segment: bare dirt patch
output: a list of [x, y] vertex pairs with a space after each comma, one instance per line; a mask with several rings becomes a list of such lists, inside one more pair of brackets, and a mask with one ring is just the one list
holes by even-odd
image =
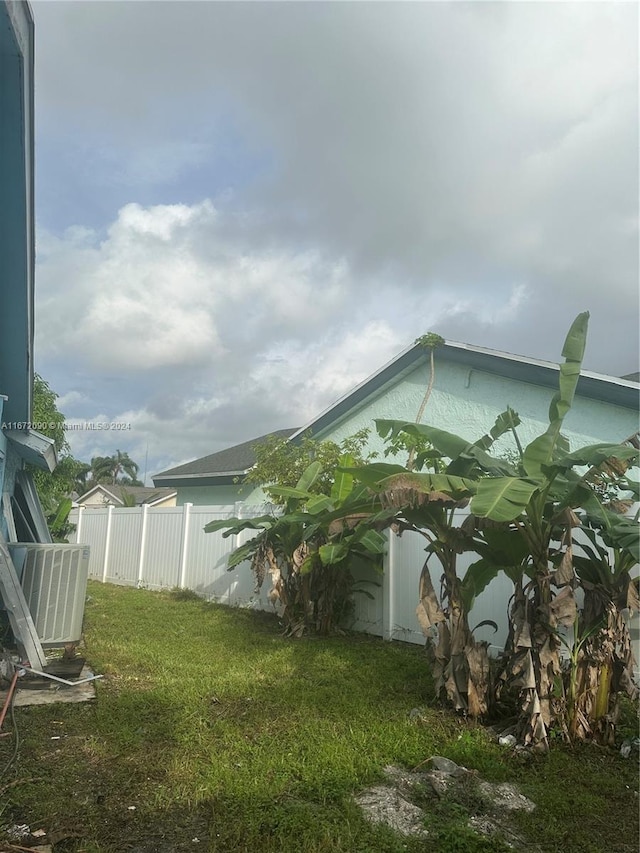
[[402, 835], [429, 838], [434, 813], [441, 804], [452, 804], [467, 816], [466, 826], [476, 834], [500, 839], [507, 848], [531, 852], [537, 849], [515, 832], [509, 821], [510, 814], [517, 810], [532, 811], [537, 807], [511, 783], [494, 784], [481, 779], [475, 771], [470, 771], [441, 756], [431, 758], [431, 769], [424, 771], [411, 771], [395, 766], [384, 767], [387, 782], [364, 790], [354, 798], [368, 821], [378, 824], [385, 824]]

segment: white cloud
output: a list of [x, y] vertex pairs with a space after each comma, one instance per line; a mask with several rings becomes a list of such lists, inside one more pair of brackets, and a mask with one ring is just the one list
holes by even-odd
[[56, 403], [57, 408], [64, 413], [64, 410], [71, 405], [84, 404], [88, 399], [82, 394], [74, 390], [58, 396]]
[[162, 468], [278, 427], [300, 425], [427, 330], [474, 344], [555, 360], [566, 328], [579, 310], [592, 311], [587, 368], [621, 374], [637, 368], [638, 262], [638, 10], [634, 5], [573, 3], [91, 4], [36, 4], [39, 180], [43, 214], [38, 239], [37, 353], [43, 375], [56, 371], [73, 410], [132, 417], [136, 454], [148, 444]]
[[39, 312], [47, 321], [39, 326], [39, 346], [44, 357], [62, 355], [68, 348], [69, 332], [72, 328], [74, 348], [95, 368], [132, 372], [174, 366], [196, 366], [227, 356], [240, 339], [260, 351], [263, 321], [269, 336], [282, 332], [305, 338], [309, 324], [321, 323], [338, 307], [349, 288], [348, 271], [343, 262], [326, 264], [317, 252], [253, 250], [237, 236], [229, 242], [220, 231], [220, 216], [209, 200], [196, 205], [168, 205], [145, 208], [136, 203], [123, 206], [102, 243], [92, 231], [72, 228], [60, 239], [44, 233], [39, 242]]

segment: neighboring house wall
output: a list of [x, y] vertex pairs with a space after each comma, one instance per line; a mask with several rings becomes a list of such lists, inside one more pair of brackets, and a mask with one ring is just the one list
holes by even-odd
[[81, 501], [80, 505], [90, 507], [104, 507], [113, 502], [108, 495], [100, 491], [97, 491]]
[[204, 486], [176, 486], [177, 493], [176, 506], [182, 506], [187, 503], [202, 506], [220, 505], [225, 506], [231, 506], [238, 502], [253, 504], [259, 504], [268, 499], [261, 488], [248, 484], [236, 484], [238, 485]]
[[[499, 414], [509, 406], [519, 414], [523, 425], [517, 429], [522, 442], [526, 444], [547, 427], [550, 401], [554, 393], [552, 389], [487, 373], [461, 365], [438, 361], [436, 351], [436, 377], [433, 389], [421, 422], [458, 434], [465, 439], [475, 440], [488, 431]], [[338, 441], [365, 427], [371, 430], [369, 448], [380, 453], [384, 444], [375, 429], [374, 419], [399, 419], [414, 421], [427, 386], [429, 373], [427, 365], [422, 364], [393, 384], [367, 400], [359, 408], [347, 412], [340, 421], [314, 433], [314, 438]], [[638, 411], [576, 395], [573, 406], [565, 421], [565, 433], [573, 449], [591, 443], [623, 440], [638, 429]], [[494, 452], [499, 454], [515, 447], [509, 435], [496, 444]]]

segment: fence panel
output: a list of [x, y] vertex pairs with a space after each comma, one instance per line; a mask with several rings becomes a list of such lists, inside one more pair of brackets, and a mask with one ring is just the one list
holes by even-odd
[[[426, 641], [416, 615], [418, 600], [420, 574], [426, 558], [424, 548], [428, 543], [424, 537], [412, 531], [404, 531], [400, 537], [389, 531], [390, 543], [394, 559], [390, 571], [394, 573], [390, 581], [390, 599], [389, 638], [421, 644]], [[439, 570], [433, 578], [436, 591], [439, 585]], [[433, 564], [437, 562], [432, 558]]]
[[[423, 643], [425, 639], [415, 613], [418, 600], [420, 574], [426, 558], [425, 549], [428, 541], [418, 533], [406, 531], [397, 540], [395, 551], [396, 557], [393, 567], [394, 576], [391, 599], [393, 625], [390, 638], [416, 643]], [[498, 575], [474, 601], [469, 617], [469, 624], [472, 629], [484, 620], [490, 620], [498, 625], [498, 630], [488, 624], [474, 631], [475, 640], [488, 642], [493, 652], [502, 650], [508, 631], [507, 604], [513, 590], [513, 583], [504, 575]], [[436, 557], [432, 556], [429, 562], [431, 581], [439, 599], [442, 569]], [[458, 576], [463, 577], [470, 565], [478, 559], [478, 555], [471, 553], [458, 554], [456, 566]], [[464, 517], [462, 513], [453, 522], [460, 526]]]
[[145, 553], [139, 584], [152, 589], [172, 588], [180, 585], [181, 580], [184, 507], [179, 507], [171, 508], [153, 508], [148, 510]]
[[[80, 535], [81, 544], [90, 544], [89, 577], [94, 579], [103, 580], [103, 569], [105, 554], [108, 510], [106, 508], [80, 512], [76, 510], [72, 511], [77, 514], [77, 519], [70, 516], [70, 521], [76, 525], [81, 524]], [[75, 535], [69, 537], [70, 542], [78, 541]]]
[[232, 537], [224, 538], [222, 530], [211, 533], [205, 533], [203, 528], [208, 522], [233, 516], [234, 507], [213, 507], [191, 506], [189, 510], [189, 519], [187, 527], [187, 556], [184, 586], [195, 591], [205, 598], [227, 604], [229, 603], [229, 588], [231, 584], [231, 577], [226, 568], [228, 555], [233, 548]]
[[138, 573], [142, 526], [142, 508], [112, 509], [109, 553], [108, 557], [106, 581], [118, 584], [134, 586], [138, 583]]

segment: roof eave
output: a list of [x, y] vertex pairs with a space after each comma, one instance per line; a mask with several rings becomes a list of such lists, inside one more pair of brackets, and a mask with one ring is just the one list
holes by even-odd
[[54, 440], [34, 430], [4, 430], [4, 433], [23, 460], [49, 473], [54, 471], [58, 463]]
[[250, 469], [237, 471], [214, 473], [201, 473], [174, 475], [165, 476], [161, 475], [152, 477], [155, 487], [161, 487], [165, 486], [174, 488], [182, 486], [197, 485], [209, 486], [212, 485], [235, 485], [242, 481]]

